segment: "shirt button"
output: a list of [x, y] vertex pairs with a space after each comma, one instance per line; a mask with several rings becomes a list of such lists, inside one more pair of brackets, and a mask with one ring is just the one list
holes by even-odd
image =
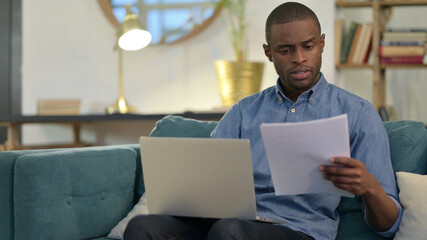
[[311, 98], [309, 99], [310, 103], [313, 103], [313, 98]]
[[291, 108], [291, 112], [294, 113], [297, 111], [293, 108], [292, 110]]

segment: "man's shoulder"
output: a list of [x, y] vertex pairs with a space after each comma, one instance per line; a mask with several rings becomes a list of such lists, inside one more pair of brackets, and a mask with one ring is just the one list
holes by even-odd
[[346, 104], [351, 104], [355, 106], [364, 107], [370, 107], [369, 101], [355, 94], [344, 89], [333, 84], [328, 84], [327, 93], [328, 96], [335, 96], [342, 103], [348, 105]]

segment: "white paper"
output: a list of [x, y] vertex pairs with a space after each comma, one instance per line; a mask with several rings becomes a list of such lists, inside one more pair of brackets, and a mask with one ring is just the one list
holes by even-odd
[[342, 115], [330, 118], [304, 122], [288, 123], [272, 123], [262, 124], [260, 127], [268, 161], [269, 163], [276, 195], [286, 195], [316, 193], [328, 193], [337, 194], [342, 196], [353, 197], [354, 195], [347, 191], [338, 188], [333, 185], [331, 181], [323, 179], [322, 174], [319, 170], [320, 165], [330, 165], [329, 158], [336, 156], [344, 156], [349, 157], [350, 153], [347, 114]]

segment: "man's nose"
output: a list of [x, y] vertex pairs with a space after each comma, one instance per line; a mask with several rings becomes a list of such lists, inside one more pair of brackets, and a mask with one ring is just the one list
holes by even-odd
[[307, 59], [306, 55], [305, 54], [304, 49], [303, 49], [299, 47], [297, 47], [293, 55], [293, 59], [292, 59], [294, 63], [300, 64], [304, 63]]

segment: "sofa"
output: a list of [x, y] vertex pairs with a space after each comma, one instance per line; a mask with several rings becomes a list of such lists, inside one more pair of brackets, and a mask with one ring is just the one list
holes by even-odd
[[[0, 239], [109, 239], [106, 235], [131, 211], [141, 198], [145, 190], [141, 168], [140, 152], [138, 143], [128, 145], [105, 146], [69, 149], [53, 149], [12, 151], [0, 152]], [[413, 187], [426, 186], [427, 160], [427, 131], [423, 123], [411, 121], [396, 121], [392, 122], [383, 122], [390, 140], [392, 163], [395, 172], [405, 172], [424, 180], [411, 183], [405, 188], [410, 189], [409, 194], [414, 193]], [[365, 224], [360, 201], [355, 198], [343, 198], [338, 209], [341, 217], [337, 239], [383, 239]], [[207, 137], [216, 125], [216, 121], [202, 121], [170, 115], [158, 121], [150, 136], [189, 137]], [[408, 226], [406, 230], [409, 234], [414, 232], [413, 227], [417, 227], [420, 220], [405, 220], [407, 209], [404, 205], [404, 223]], [[427, 206], [416, 205], [417, 211], [408, 205], [413, 214], [419, 214], [419, 207], [427, 211]], [[402, 235], [402, 239], [408, 235]]]

